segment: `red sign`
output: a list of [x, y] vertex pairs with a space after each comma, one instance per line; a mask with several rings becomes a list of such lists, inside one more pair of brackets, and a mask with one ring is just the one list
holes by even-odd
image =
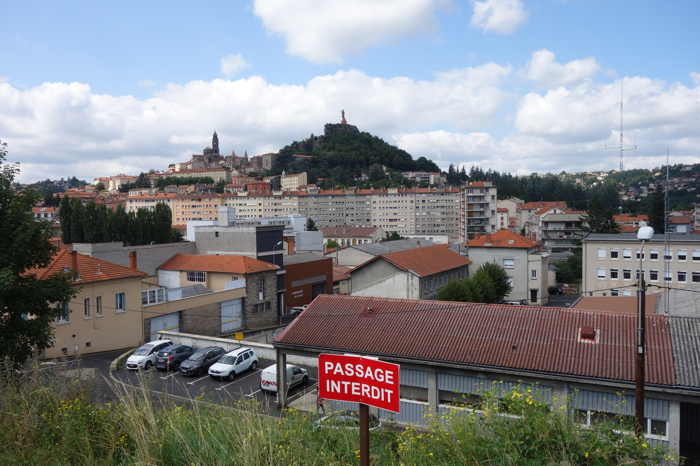
[[319, 398], [361, 403], [395, 412], [400, 412], [400, 398], [399, 394], [400, 380], [400, 365], [389, 363], [366, 357], [330, 354], [320, 354], [319, 359]]

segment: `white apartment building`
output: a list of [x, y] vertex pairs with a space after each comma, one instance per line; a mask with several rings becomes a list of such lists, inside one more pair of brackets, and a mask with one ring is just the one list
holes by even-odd
[[283, 173], [280, 180], [281, 187], [282, 191], [296, 191], [300, 187], [308, 184], [308, 178], [306, 172], [300, 172], [302, 173], [291, 174], [287, 174]]
[[461, 192], [459, 214], [459, 229], [460, 241], [465, 241], [474, 237], [491, 233], [497, 231], [497, 188], [490, 182], [471, 182]]
[[663, 234], [654, 235], [653, 239], [645, 243], [643, 252], [635, 233], [620, 233], [618, 234], [589, 234], [583, 241], [583, 275], [582, 286], [585, 296], [635, 296], [637, 289], [637, 282], [640, 266], [649, 287], [647, 293], [666, 293], [658, 307], [661, 312], [679, 316], [700, 317], [700, 235], [688, 234], [670, 234], [667, 248]]

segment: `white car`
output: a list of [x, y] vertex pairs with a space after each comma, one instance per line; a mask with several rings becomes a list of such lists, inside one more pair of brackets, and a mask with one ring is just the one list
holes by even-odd
[[224, 355], [215, 363], [209, 368], [208, 373], [211, 377], [231, 380], [237, 375], [249, 370], [255, 371], [258, 364], [258, 360], [257, 356], [253, 350], [249, 348], [238, 348]]
[[[288, 388], [291, 388], [299, 384], [305, 385], [308, 380], [308, 371], [303, 368], [289, 364], [286, 365], [287, 380]], [[273, 364], [265, 368], [261, 373], [261, 379], [260, 386], [262, 390], [273, 392], [277, 392], [277, 365]]]
[[126, 362], [126, 368], [130, 370], [147, 369], [154, 365], [157, 353], [161, 350], [172, 345], [172, 340], [156, 340], [146, 343], [135, 350]]

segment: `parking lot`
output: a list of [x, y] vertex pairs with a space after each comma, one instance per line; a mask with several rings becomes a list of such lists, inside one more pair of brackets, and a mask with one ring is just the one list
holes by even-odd
[[[114, 377], [123, 382], [132, 386], [142, 386], [151, 391], [173, 395], [189, 399], [199, 399], [228, 406], [234, 405], [241, 402], [252, 401], [256, 402], [262, 411], [269, 414], [279, 414], [276, 404], [275, 393], [265, 392], [260, 389], [260, 372], [266, 367], [274, 363], [274, 361], [260, 360], [258, 368], [254, 371], [250, 370], [239, 375], [233, 380], [216, 380], [208, 375], [203, 375], [192, 377], [184, 376], [178, 372], [162, 372], [152, 368], [147, 370], [131, 371], [123, 368], [113, 373]], [[309, 375], [308, 384], [296, 386], [290, 389], [289, 394], [290, 399], [294, 399], [312, 388], [316, 382], [317, 373], [316, 368], [306, 367]]]

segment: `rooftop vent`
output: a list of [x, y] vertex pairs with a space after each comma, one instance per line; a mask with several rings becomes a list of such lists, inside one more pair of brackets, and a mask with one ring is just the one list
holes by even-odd
[[581, 327], [579, 330], [579, 342], [586, 343], [597, 343], [599, 339], [599, 331], [592, 327]]
[[514, 244], [515, 241], [512, 239], [510, 239], [506, 242], [510, 245]]

